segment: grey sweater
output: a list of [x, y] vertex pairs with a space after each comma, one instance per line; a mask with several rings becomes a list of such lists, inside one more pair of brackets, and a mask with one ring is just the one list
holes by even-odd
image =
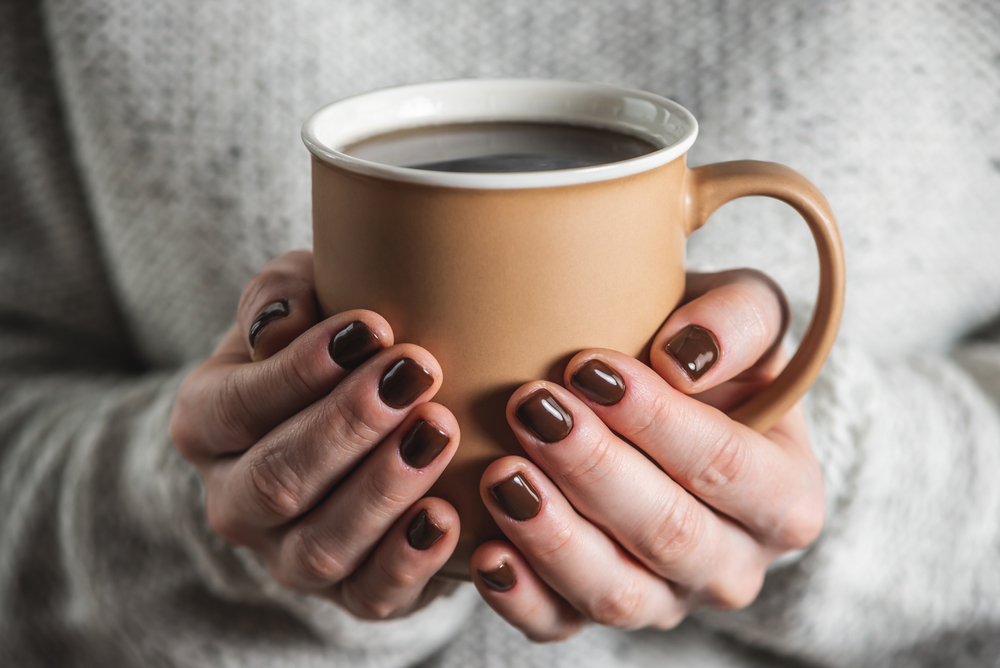
[[[0, 666], [573, 666], [644, 665], [995, 666], [1000, 664], [1000, 355], [994, 321], [1000, 312], [1000, 15], [995, 0], [885, 2], [622, 0], [529, 1], [146, 0], [0, 0]], [[807, 402], [813, 443], [826, 475], [828, 524], [816, 546], [772, 568], [758, 601], [742, 612], [698, 614], [674, 631], [625, 633], [592, 627], [566, 643], [533, 646], [504, 624], [465, 585], [405, 620], [358, 622], [331, 604], [291, 593], [276, 585], [253, 556], [225, 544], [206, 526], [199, 479], [170, 444], [166, 424], [177, 385], [233, 320], [239, 292], [266, 259], [286, 249], [310, 245], [308, 155], [297, 136], [301, 121], [322, 103], [370, 88], [431, 79], [491, 75], [523, 75], [598, 80], [645, 89], [676, 99], [700, 117], [701, 137], [689, 156], [692, 164], [747, 157], [782, 162], [802, 171], [826, 193], [841, 221], [849, 269], [848, 303], [840, 342]], [[809, 315], [817, 267], [806, 227], [780, 205], [765, 201], [729, 205], [689, 241], [689, 260], [695, 269], [759, 266], [786, 287], [799, 320]]]

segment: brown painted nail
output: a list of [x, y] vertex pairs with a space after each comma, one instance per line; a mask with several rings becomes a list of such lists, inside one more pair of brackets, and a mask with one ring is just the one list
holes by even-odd
[[428, 549], [432, 546], [445, 534], [445, 530], [437, 526], [430, 517], [426, 510], [421, 510], [411, 522], [407, 531], [407, 538], [409, 545], [415, 549], [423, 551]]
[[536, 516], [541, 508], [541, 501], [538, 493], [525, 476], [520, 473], [517, 473], [494, 486], [490, 490], [492, 495], [510, 517], [518, 521], [526, 521]]
[[381, 378], [379, 386], [379, 394], [384, 403], [394, 408], [402, 408], [410, 404], [425, 391], [433, 385], [434, 379], [432, 375], [417, 362], [410, 358], [401, 358], [389, 368]]
[[710, 370], [719, 358], [719, 347], [712, 333], [706, 329], [695, 325], [689, 325], [683, 329], [665, 345], [665, 350], [678, 361], [692, 380], [697, 380]]
[[403, 438], [400, 445], [400, 453], [404, 461], [413, 468], [423, 468], [427, 466], [443, 451], [450, 441], [449, 435], [436, 426], [423, 419], [417, 421]]
[[545, 389], [540, 389], [533, 393], [516, 409], [515, 413], [519, 420], [542, 440], [550, 443], [558, 441], [566, 437], [572, 429], [573, 425], [572, 415]]
[[329, 348], [330, 355], [337, 364], [343, 368], [353, 370], [382, 350], [382, 344], [376, 333], [360, 320], [351, 323], [335, 334], [330, 343]]
[[596, 403], [605, 406], [613, 405], [623, 398], [625, 391], [624, 380], [616, 371], [601, 360], [593, 359], [581, 365], [571, 378], [571, 384]]
[[492, 590], [498, 592], [504, 592], [513, 588], [517, 582], [516, 574], [506, 561], [495, 569], [488, 571], [477, 570], [484, 583]]
[[251, 348], [255, 347], [256, 340], [268, 324], [275, 320], [289, 316], [289, 312], [288, 301], [282, 300], [266, 305], [259, 313], [251, 325], [249, 329], [248, 337]]

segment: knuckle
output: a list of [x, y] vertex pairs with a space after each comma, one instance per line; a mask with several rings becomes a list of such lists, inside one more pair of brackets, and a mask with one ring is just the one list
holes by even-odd
[[253, 454], [246, 471], [247, 483], [254, 500], [264, 512], [273, 517], [286, 520], [294, 519], [302, 512], [305, 493], [305, 484], [292, 465], [285, 450], [281, 448], [271, 448]]
[[312, 348], [307, 346], [287, 348], [288, 354], [283, 360], [280, 371], [281, 376], [280, 381], [281, 385], [292, 391], [300, 402], [310, 402], [330, 391], [315, 376], [314, 370], [320, 368], [315, 362]]
[[382, 472], [374, 472], [368, 475], [362, 476], [360, 483], [361, 487], [360, 498], [364, 499], [365, 506], [369, 512], [382, 519], [393, 519], [398, 511], [409, 506], [414, 500], [396, 488], [393, 477]]
[[559, 624], [557, 627], [542, 631], [534, 630], [525, 630], [524, 633], [527, 639], [534, 644], [543, 644], [561, 642], [569, 639], [579, 633], [583, 626], [582, 620]]
[[342, 587], [342, 603], [359, 617], [372, 620], [384, 620], [399, 616], [400, 612], [418, 598], [424, 579], [409, 574], [404, 571], [391, 569], [384, 563], [379, 563], [376, 567], [376, 586], [368, 586], [353, 578], [345, 581]]
[[666, 631], [676, 628], [686, 617], [688, 612], [687, 609], [680, 606], [676, 606], [664, 614], [649, 626], [657, 630]]
[[411, 590], [424, 583], [425, 578], [397, 563], [390, 564], [385, 560], [379, 560], [378, 564], [380, 580], [384, 583], [385, 588], [391, 591], [406, 590]]
[[191, 462], [196, 462], [205, 457], [204, 438], [200, 426], [198, 406], [202, 403], [202, 397], [204, 389], [203, 374], [200, 367], [186, 377], [178, 389], [168, 422], [168, 431], [171, 441], [182, 457]]
[[606, 437], [600, 437], [582, 460], [574, 460], [565, 464], [563, 474], [567, 481], [579, 487], [583, 487], [597, 483], [609, 474], [619, 469], [621, 465], [621, 452], [619, 448], [614, 447], [614, 443]]
[[355, 584], [354, 579], [346, 580], [342, 585], [340, 601], [342, 605], [359, 618], [369, 620], [386, 620], [398, 615], [400, 609], [399, 605], [374, 591], [372, 587], [363, 587]]
[[358, 402], [364, 399], [356, 395], [348, 398], [340, 397], [333, 403], [332, 412], [326, 419], [330, 425], [333, 436], [339, 444], [358, 454], [365, 452], [373, 445], [381, 441], [382, 437], [381, 431], [376, 427], [364, 406]]
[[683, 499], [676, 499], [663, 515], [659, 517], [649, 531], [644, 531], [635, 548], [638, 557], [647, 563], [662, 567], [671, 564], [693, 552], [701, 541], [704, 527], [699, 506], [693, 502], [687, 502]]
[[737, 610], [749, 606], [757, 597], [763, 585], [763, 571], [755, 574], [745, 574], [741, 577], [731, 579], [725, 583], [713, 587], [710, 591], [710, 598], [712, 607], [722, 610]]
[[424, 583], [424, 579], [402, 569], [394, 569], [385, 563], [380, 561], [377, 566], [377, 586], [368, 586], [362, 587], [355, 584], [353, 579], [345, 582], [343, 590], [344, 602], [358, 617], [373, 620], [384, 620], [398, 616], [406, 605], [400, 601], [404, 599], [408, 602], [417, 598], [420, 589]]
[[327, 584], [339, 582], [352, 570], [333, 554], [322, 539], [314, 531], [299, 529], [291, 534], [293, 560], [295, 570], [303, 575], [308, 582]]
[[213, 531], [228, 543], [238, 545], [243, 544], [239, 530], [239, 523], [233, 513], [230, 505], [222, 501], [217, 494], [206, 492], [205, 503], [206, 518]]
[[556, 566], [573, 554], [572, 544], [578, 536], [569, 522], [563, 519], [555, 522], [550, 531], [545, 533], [543, 541], [532, 548], [524, 546], [525, 550], [529, 551], [538, 560], [551, 566]]
[[225, 375], [220, 391], [214, 393], [210, 403], [210, 413], [226, 434], [228, 433], [241, 442], [252, 442], [257, 440], [257, 436], [250, 426], [253, 422], [254, 412], [251, 408], [251, 403], [241, 377], [234, 373], [230, 373]]
[[170, 416], [168, 424], [168, 432], [172, 443], [184, 459], [191, 461], [198, 457], [198, 449], [195, 444], [194, 431], [192, 421], [187, 415], [186, 402], [178, 395]]
[[648, 410], [638, 412], [634, 422], [629, 430], [629, 434], [636, 440], [645, 441], [655, 441], [660, 439], [663, 425], [670, 425], [679, 423], [685, 417], [680, 414], [679, 403], [666, 393], [653, 392], [644, 397], [644, 402], [648, 405]]
[[791, 503], [783, 515], [774, 533], [774, 541], [778, 546], [788, 549], [802, 549], [809, 546], [817, 540], [823, 530], [825, 522], [825, 509], [822, 494], [803, 494], [801, 498], [795, 502]]
[[279, 560], [272, 558], [265, 558], [265, 563], [270, 574], [276, 583], [287, 589], [297, 591], [302, 591], [300, 582], [293, 578], [289, 569]]
[[622, 586], [609, 589], [589, 605], [587, 611], [587, 616], [599, 624], [625, 630], [638, 628], [643, 625], [639, 615], [646, 604], [646, 592], [637, 582], [631, 580]]
[[726, 430], [721, 435], [716, 437], [714, 446], [705, 448], [705, 452], [710, 453], [710, 458], [697, 463], [697, 469], [681, 483], [697, 495], [710, 497], [717, 496], [723, 489], [742, 478], [749, 465], [751, 450], [744, 434], [737, 430]]
[[394, 617], [398, 610], [396, 604], [387, 600], [378, 598], [371, 596], [363, 596], [354, 600], [352, 607], [356, 615], [364, 619], [373, 620], [384, 620]]

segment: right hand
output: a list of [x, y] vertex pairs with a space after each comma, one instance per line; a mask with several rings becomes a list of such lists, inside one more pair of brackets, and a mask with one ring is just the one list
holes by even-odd
[[291, 589], [330, 598], [358, 617], [376, 619], [405, 615], [427, 603], [446, 586], [433, 578], [457, 545], [460, 521], [454, 507], [440, 499], [423, 497], [454, 455], [460, 437], [457, 421], [445, 407], [428, 402], [442, 384], [439, 364], [426, 350], [411, 344], [394, 344], [389, 323], [372, 311], [350, 311], [319, 321], [314, 290], [312, 252], [295, 250], [272, 259], [243, 291], [236, 322], [210, 357], [186, 378], [179, 390], [170, 422], [170, 434], [179, 452], [197, 468], [204, 482], [208, 522], [227, 542], [249, 548], [262, 558], [277, 581]]

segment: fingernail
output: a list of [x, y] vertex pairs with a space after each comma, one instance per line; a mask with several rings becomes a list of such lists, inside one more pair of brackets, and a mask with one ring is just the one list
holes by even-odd
[[573, 423], [571, 414], [545, 389], [541, 389], [531, 394], [514, 412], [519, 420], [542, 440], [550, 443], [558, 441], [566, 437], [572, 429]]
[[384, 403], [394, 408], [402, 408], [413, 402], [416, 398], [433, 385], [434, 379], [432, 375], [412, 358], [401, 358], [389, 368], [381, 378], [379, 386], [379, 393]]
[[256, 340], [268, 324], [277, 319], [287, 317], [289, 313], [288, 302], [283, 300], [266, 305], [259, 313], [251, 325], [248, 336], [251, 348], [255, 347]]
[[712, 333], [706, 329], [695, 325], [689, 325], [683, 329], [665, 345], [665, 350], [678, 361], [692, 380], [697, 380], [710, 370], [716, 362], [719, 356], [719, 347]]
[[423, 468], [430, 464], [444, 449], [450, 441], [449, 435], [434, 425], [423, 419], [417, 421], [407, 434], [403, 438], [400, 445], [400, 453], [404, 461], [413, 468]]
[[613, 405], [622, 399], [626, 390], [623, 378], [612, 368], [600, 360], [592, 359], [583, 364], [571, 377], [571, 384], [596, 403], [605, 406]]
[[492, 590], [498, 592], [504, 592], [509, 590], [514, 587], [517, 582], [516, 574], [507, 562], [502, 562], [500, 566], [495, 569], [488, 571], [477, 570], [484, 583]]
[[409, 545], [415, 549], [423, 551], [428, 549], [432, 546], [445, 534], [445, 530], [437, 526], [430, 517], [426, 510], [421, 510], [411, 522], [407, 531], [407, 538]]
[[537, 491], [521, 473], [517, 473], [492, 487], [490, 491], [494, 498], [511, 518], [518, 521], [525, 521], [536, 516], [541, 508], [541, 500]]
[[334, 361], [343, 368], [353, 370], [382, 350], [382, 344], [375, 332], [364, 323], [360, 321], [356, 321], [349, 324], [334, 335], [329, 346], [329, 352]]

